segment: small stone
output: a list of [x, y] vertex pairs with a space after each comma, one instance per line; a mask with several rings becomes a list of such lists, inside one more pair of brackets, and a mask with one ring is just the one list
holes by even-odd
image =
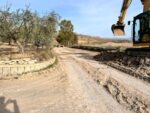
[[143, 65], [144, 63], [144, 59], [140, 59], [140, 64]]

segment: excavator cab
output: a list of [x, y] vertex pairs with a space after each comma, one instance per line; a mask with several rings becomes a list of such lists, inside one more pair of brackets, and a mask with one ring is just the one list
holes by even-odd
[[133, 27], [133, 45], [136, 46], [150, 46], [150, 11], [148, 11], [143, 13], [142, 13], [135, 17], [134, 16]]

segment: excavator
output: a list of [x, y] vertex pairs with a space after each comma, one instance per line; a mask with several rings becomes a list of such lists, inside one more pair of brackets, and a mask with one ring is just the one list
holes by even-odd
[[[150, 46], [150, 0], [141, 0], [143, 7], [143, 12], [134, 17], [133, 21], [132, 36], [133, 46], [143, 47], [147, 47], [149, 48]], [[114, 35], [115, 36], [121, 36], [125, 35], [125, 29], [124, 31], [125, 26], [124, 22], [126, 15], [127, 11], [129, 7], [132, 2], [132, 0], [124, 0], [123, 3], [121, 10], [121, 13], [118, 20], [116, 24], [113, 24], [111, 28]], [[131, 21], [129, 21], [128, 24], [132, 23], [131, 22]], [[148, 48], [149, 54], [150, 52], [150, 48], [149, 50]]]

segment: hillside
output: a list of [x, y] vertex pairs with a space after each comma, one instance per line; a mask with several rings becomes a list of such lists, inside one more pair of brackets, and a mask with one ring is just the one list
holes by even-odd
[[93, 45], [102, 44], [110, 42], [119, 43], [131, 43], [131, 41], [129, 40], [122, 39], [124, 40], [118, 39], [119, 40], [114, 39], [104, 38], [96, 36], [84, 35], [81, 34], [76, 36], [78, 36], [78, 44], [81, 45]]

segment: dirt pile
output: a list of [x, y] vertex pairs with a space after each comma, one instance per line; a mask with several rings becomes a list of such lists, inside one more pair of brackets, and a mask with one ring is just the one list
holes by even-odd
[[130, 91], [115, 80], [113, 79], [111, 79], [108, 81], [107, 82], [106, 86], [105, 86], [108, 91], [119, 103], [123, 105], [127, 108], [136, 113], [149, 113], [150, 108], [149, 110], [150, 105], [149, 107], [149, 102], [146, 102], [148, 101], [139, 95], [138, 94], [134, 94], [134, 92], [131, 93]]
[[[112, 70], [112, 68], [103, 64], [95, 65], [94, 62], [90, 62], [86, 63], [86, 61], [81, 59], [80, 60], [76, 62], [80, 63], [82, 63], [81, 64], [85, 70], [89, 73], [96, 83], [103, 86], [108, 92], [111, 96], [112, 95], [115, 100], [123, 106], [134, 113], [149, 113], [150, 111], [150, 101], [146, 99], [149, 98], [149, 92], [149, 91], [145, 89], [148, 88], [143, 81], [135, 79], [136, 78], [126, 75], [128, 74], [123, 74], [116, 70]], [[143, 90], [142, 92], [142, 88], [148, 92], [146, 94]], [[144, 85], [144, 86], [141, 85], [145, 84]], [[118, 74], [119, 72], [119, 76]], [[140, 81], [140, 85], [139, 83]]]
[[130, 56], [128, 55], [124, 52], [99, 52], [101, 53], [93, 57], [97, 60], [101, 62], [111, 66], [127, 73], [133, 75], [142, 79], [144, 79], [149, 82], [150, 82], [150, 56], [144, 57], [146, 56]]

